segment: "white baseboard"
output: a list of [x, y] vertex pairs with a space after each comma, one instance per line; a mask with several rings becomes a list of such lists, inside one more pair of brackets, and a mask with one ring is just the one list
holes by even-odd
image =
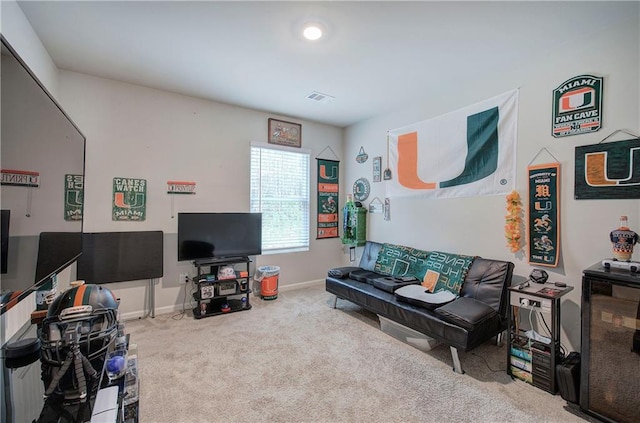
[[300, 289], [309, 287], [324, 283], [326, 279], [318, 279], [320, 280], [316, 280], [301, 282], [277, 287], [280, 292], [283, 292], [291, 290]]
[[[152, 315], [147, 311], [138, 310], [140, 311], [136, 311], [125, 313], [120, 314], [120, 319], [125, 322], [128, 321], [140, 319], [148, 317], [149, 319]], [[175, 312], [181, 312], [183, 309], [183, 304], [173, 305], [155, 308], [155, 315], [167, 314]]]
[[[319, 285], [324, 284], [325, 280], [323, 279], [307, 281], [277, 287], [279, 292], [284, 292], [293, 290], [306, 288]], [[155, 308], [155, 315], [167, 314], [172, 313], [180, 312], [184, 309], [182, 304], [175, 304], [170, 306], [158, 307]], [[140, 310], [121, 314], [120, 319], [125, 322], [129, 320], [133, 320], [140, 319], [146, 316], [149, 312]], [[146, 317], [150, 317], [150, 313], [149, 315]]]

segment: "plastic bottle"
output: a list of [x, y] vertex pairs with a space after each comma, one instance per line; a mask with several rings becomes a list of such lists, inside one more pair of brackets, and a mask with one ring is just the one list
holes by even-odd
[[116, 345], [116, 349], [122, 349], [126, 350], [127, 348], [127, 343], [126, 334], [124, 328], [125, 328], [124, 324], [120, 323], [119, 323], [117, 327]]

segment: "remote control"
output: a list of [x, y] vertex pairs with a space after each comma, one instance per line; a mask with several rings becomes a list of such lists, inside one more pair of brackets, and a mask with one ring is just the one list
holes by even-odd
[[560, 287], [566, 287], [567, 285], [566, 283], [562, 282], [555, 282], [555, 286]]

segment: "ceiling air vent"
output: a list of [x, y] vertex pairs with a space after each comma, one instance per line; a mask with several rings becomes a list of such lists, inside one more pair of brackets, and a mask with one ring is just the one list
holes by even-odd
[[314, 91], [305, 97], [308, 99], [316, 102], [323, 103], [327, 103], [333, 100], [335, 97], [325, 94]]

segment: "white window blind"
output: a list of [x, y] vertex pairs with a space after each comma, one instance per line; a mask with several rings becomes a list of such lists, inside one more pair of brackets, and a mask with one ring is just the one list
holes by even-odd
[[251, 212], [262, 212], [262, 252], [276, 252], [280, 250], [308, 250], [309, 244], [310, 192], [310, 154], [303, 152], [296, 152], [265, 147], [251, 146]]

